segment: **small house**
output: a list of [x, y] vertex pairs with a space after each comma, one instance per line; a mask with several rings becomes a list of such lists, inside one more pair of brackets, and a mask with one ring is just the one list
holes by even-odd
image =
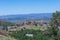
[[26, 34], [26, 36], [31, 37], [33, 37], [33, 34]]
[[17, 28], [17, 26], [7, 26], [8, 30], [10, 29]]

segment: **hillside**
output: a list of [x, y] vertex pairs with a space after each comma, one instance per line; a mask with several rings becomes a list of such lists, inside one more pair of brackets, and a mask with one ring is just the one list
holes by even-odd
[[0, 20], [0, 26], [3, 26], [1, 25], [5, 26], [6, 25], [7, 26], [11, 26], [16, 24], [14, 23], [12, 23], [5, 20]]
[[0, 40], [17, 40], [9, 36], [8, 37], [6, 36], [0, 35]]

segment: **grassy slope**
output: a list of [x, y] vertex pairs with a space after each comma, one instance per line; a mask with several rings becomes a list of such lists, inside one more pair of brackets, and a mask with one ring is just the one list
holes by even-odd
[[42, 30], [42, 31], [47, 29], [47, 27], [41, 26], [33, 26], [28, 29], [30, 29], [41, 30]]
[[0, 35], [0, 40], [17, 40], [9, 36], [8, 37]]

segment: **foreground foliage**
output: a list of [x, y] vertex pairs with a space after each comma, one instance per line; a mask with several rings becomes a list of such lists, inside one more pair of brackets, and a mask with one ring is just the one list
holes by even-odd
[[52, 30], [51, 30], [55, 38], [55, 40], [59, 40], [58, 37], [58, 36], [60, 29], [59, 30], [60, 22], [60, 12], [59, 11], [55, 11], [57, 12], [53, 13], [50, 25], [52, 26]]
[[[30, 30], [24, 29], [26, 30], [22, 30], [14, 31], [10, 32], [10, 35], [18, 40], [54, 40], [54, 37], [47, 35], [43, 34], [45, 33], [39, 30]], [[29, 37], [25, 35], [28, 34], [33, 34], [33, 37]]]

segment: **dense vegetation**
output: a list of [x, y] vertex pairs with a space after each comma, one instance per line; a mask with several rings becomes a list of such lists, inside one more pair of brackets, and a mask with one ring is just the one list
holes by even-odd
[[58, 32], [60, 29], [58, 28], [60, 25], [60, 12], [56, 11], [56, 13], [53, 13], [51, 21], [50, 25], [51, 23], [52, 30], [51, 30], [55, 38], [55, 40], [58, 40], [57, 36], [58, 37], [59, 36]]
[[[18, 40], [54, 40], [54, 37], [52, 37], [48, 35], [42, 34], [45, 33], [39, 30], [29, 30], [25, 29], [25, 30], [13, 31], [10, 33], [11, 36], [16, 38]], [[33, 34], [33, 37], [29, 37], [25, 35], [28, 34]]]

